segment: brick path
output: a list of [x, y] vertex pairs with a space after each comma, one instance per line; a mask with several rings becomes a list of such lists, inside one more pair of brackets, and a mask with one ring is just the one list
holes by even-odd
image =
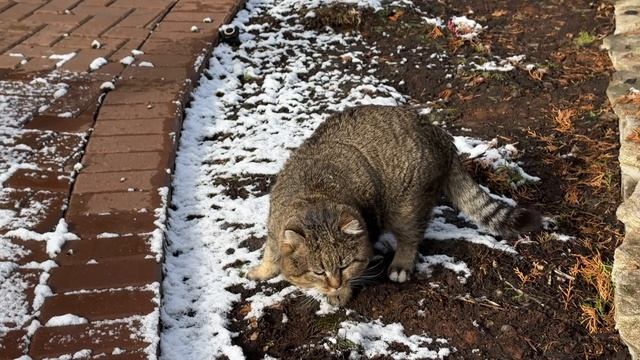
[[[0, 301], [0, 360], [28, 355], [33, 359], [77, 354], [81, 359], [106, 354], [115, 358], [147, 358], [156, 356], [164, 213], [183, 108], [217, 37], [218, 27], [232, 18], [239, 6], [238, 0], [0, 0], [0, 107], [0, 282], [0, 296], [10, 294]], [[48, 320], [69, 313], [84, 319], [81, 324], [56, 326]], [[54, 240], [65, 234], [65, 222], [70, 234], [59, 253], [55, 254]]]

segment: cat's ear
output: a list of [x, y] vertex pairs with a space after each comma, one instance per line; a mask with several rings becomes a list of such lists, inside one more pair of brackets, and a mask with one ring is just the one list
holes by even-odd
[[343, 233], [350, 235], [361, 235], [364, 231], [363, 224], [353, 216], [347, 213], [343, 213], [340, 220], [340, 228]]
[[304, 241], [304, 237], [298, 233], [292, 230], [285, 230], [283, 239], [280, 245], [280, 251], [282, 255], [288, 255], [294, 252], [294, 250]]

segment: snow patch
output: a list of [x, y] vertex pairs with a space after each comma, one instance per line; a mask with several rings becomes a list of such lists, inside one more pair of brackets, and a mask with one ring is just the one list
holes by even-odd
[[[375, 320], [370, 322], [360, 322], [346, 321], [341, 323], [338, 332], [338, 337], [349, 341], [357, 345], [362, 348], [362, 352], [357, 352], [363, 354], [368, 358], [380, 356], [388, 356], [394, 359], [442, 359], [451, 354], [451, 349], [447, 347], [442, 347], [441, 344], [447, 344], [447, 339], [439, 339], [435, 340], [424, 335], [415, 335], [407, 336], [404, 332], [404, 327], [398, 323], [394, 323], [385, 325], [379, 320]], [[393, 351], [391, 345], [395, 343], [401, 344], [409, 348], [409, 353]]]
[[48, 327], [67, 326], [74, 325], [78, 325], [88, 323], [88, 319], [72, 314], [68, 314], [51, 317], [46, 323], [45, 326]]

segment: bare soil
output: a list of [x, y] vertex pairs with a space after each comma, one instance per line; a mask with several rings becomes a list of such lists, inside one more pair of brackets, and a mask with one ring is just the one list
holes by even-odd
[[[566, 243], [551, 237], [551, 228], [516, 244], [517, 257], [465, 242], [437, 242], [426, 239], [421, 248], [422, 254], [446, 253], [466, 262], [474, 274], [462, 285], [453, 272], [437, 269], [428, 281], [418, 279], [399, 285], [384, 278], [360, 291], [348, 307], [364, 318], [403, 323], [407, 334], [425, 334], [449, 339], [449, 344], [457, 350], [449, 358], [532, 359], [626, 359], [630, 357], [614, 329], [611, 287], [609, 275], [614, 250], [621, 239], [622, 228], [614, 216], [619, 201], [618, 126], [605, 93], [612, 70], [606, 51], [598, 49], [602, 38], [613, 31], [613, 6], [599, 1], [491, 1], [415, 0], [415, 8], [387, 8], [381, 12], [363, 11], [360, 24], [349, 22], [347, 26], [356, 26], [370, 44], [374, 44], [384, 53], [377, 76], [389, 79], [392, 85], [419, 103], [433, 102], [432, 107], [440, 108], [451, 133], [490, 139], [496, 136], [501, 143], [516, 143], [527, 172], [540, 177], [541, 182], [513, 189], [508, 183], [510, 174], [491, 171], [468, 163], [479, 182], [555, 218], [556, 231], [576, 237]], [[321, 317], [314, 315], [314, 304], [295, 297], [269, 309], [259, 321], [242, 320], [247, 310], [242, 302], [235, 306], [233, 328], [240, 334], [235, 340], [250, 358], [260, 359], [266, 354], [282, 359], [328, 359], [349, 357], [350, 345], [338, 343], [330, 352], [317, 344], [334, 333], [341, 321], [355, 317], [344, 312]], [[420, 19], [427, 14], [447, 19], [454, 15], [466, 15], [488, 27], [476, 41], [462, 41], [447, 29], [439, 33]], [[468, 72], [456, 70], [459, 64], [472, 58], [488, 60], [493, 54], [503, 57], [525, 53], [527, 63], [535, 63], [537, 71], [520, 69], [508, 72]], [[441, 65], [427, 70], [428, 56], [444, 49], [459, 55], [443, 58]], [[258, 248], [265, 239], [248, 238], [247, 247]], [[251, 179], [266, 191], [272, 179]], [[235, 289], [246, 298], [258, 290]], [[445, 72], [455, 75], [445, 80]], [[283, 313], [290, 320], [283, 324]]]

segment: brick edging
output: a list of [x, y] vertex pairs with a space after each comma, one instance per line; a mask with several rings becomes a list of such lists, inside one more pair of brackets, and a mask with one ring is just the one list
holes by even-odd
[[[219, 26], [230, 21], [240, 7], [240, 1], [232, 0], [215, 1], [176, 0], [151, 34], [144, 40], [140, 49], [145, 54], [137, 57], [132, 65], [123, 69], [113, 81], [116, 88], [105, 95], [93, 118], [93, 129], [81, 160], [83, 166], [71, 188], [69, 204], [63, 215], [71, 231], [82, 240], [66, 242], [56, 261], [59, 266], [51, 270], [47, 284], [55, 295], [46, 297], [39, 316], [42, 325], [52, 317], [72, 313], [88, 320], [86, 324], [57, 327], [39, 327], [32, 336], [28, 354], [35, 358], [60, 356], [89, 348], [95, 354], [103, 352], [109, 354], [117, 347], [132, 355], [153, 357], [159, 351], [158, 342], [149, 344], [149, 340], [135, 331], [144, 325], [138, 316], [150, 316], [159, 328], [160, 285], [162, 278], [162, 246], [166, 207], [170, 197], [171, 179], [184, 109], [217, 41]], [[66, 336], [72, 340], [61, 343]]]
[[634, 91], [640, 90], [640, 2], [627, 0], [617, 0], [615, 4], [615, 33], [604, 40], [604, 47], [608, 49], [610, 57], [616, 71], [607, 90], [607, 94], [620, 123], [620, 141], [621, 145], [619, 159], [621, 168], [622, 186], [622, 202], [617, 211], [618, 219], [625, 224], [625, 237], [622, 243], [615, 251], [612, 278], [615, 287], [614, 294], [615, 316], [616, 325], [621, 337], [628, 347], [633, 359], [640, 359], [640, 184], [640, 144], [637, 139], [630, 137], [635, 133], [640, 134], [640, 104], [628, 101], [630, 95], [640, 98], [640, 93], [634, 95]]

